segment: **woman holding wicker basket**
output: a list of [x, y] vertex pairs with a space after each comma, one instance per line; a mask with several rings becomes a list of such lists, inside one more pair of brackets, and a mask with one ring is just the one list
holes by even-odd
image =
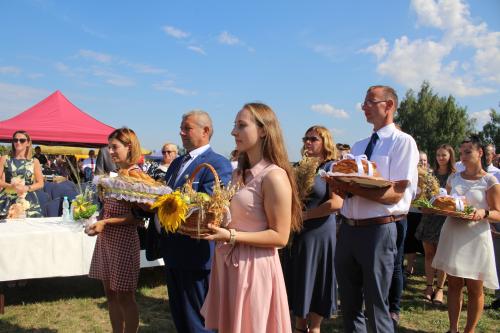
[[298, 231], [301, 226], [301, 206], [292, 170], [288, 160], [281, 129], [274, 113], [267, 105], [259, 103], [249, 103], [237, 114], [233, 131], [239, 155], [239, 165], [233, 176], [233, 181], [241, 183], [241, 188], [232, 198], [230, 209], [232, 219], [227, 228], [211, 226], [213, 233], [204, 235], [204, 239], [217, 241], [208, 294], [201, 311], [205, 319], [205, 328], [216, 329], [221, 333], [230, 332], [292, 332], [285, 284], [277, 249], [287, 245], [290, 230]]
[[[103, 284], [108, 304], [108, 308], [113, 332], [123, 332], [128, 333], [137, 332], [139, 323], [139, 316], [137, 304], [135, 298], [140, 268], [140, 247], [137, 227], [142, 221], [136, 219], [132, 213], [132, 203], [127, 201], [105, 196], [104, 200], [101, 220], [89, 227], [88, 234], [92, 236], [98, 234], [90, 268], [89, 277], [101, 280]], [[120, 174], [135, 175], [143, 175], [137, 163], [141, 155], [140, 145], [135, 132], [127, 128], [120, 128], [111, 133], [108, 138], [109, 142], [109, 150], [114, 163], [118, 166]]]

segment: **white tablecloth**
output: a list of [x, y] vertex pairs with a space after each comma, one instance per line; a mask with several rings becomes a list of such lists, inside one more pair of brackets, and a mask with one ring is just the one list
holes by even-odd
[[[76, 222], [64, 222], [60, 218], [34, 218], [0, 223], [0, 281], [6, 281], [24, 279], [84, 275], [88, 274], [91, 260], [96, 240], [96, 237], [89, 237], [84, 233], [82, 225]], [[163, 265], [163, 260], [150, 261], [146, 260], [144, 251], [141, 251], [141, 267], [149, 267]]]

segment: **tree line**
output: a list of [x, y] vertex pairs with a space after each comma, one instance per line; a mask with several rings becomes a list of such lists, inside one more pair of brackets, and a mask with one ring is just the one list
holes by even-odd
[[475, 131], [476, 119], [470, 117], [467, 112], [467, 108], [458, 105], [455, 99], [452, 95], [445, 97], [434, 93], [429, 83], [424, 81], [421, 86], [420, 90], [417, 94], [411, 89], [407, 91], [399, 106], [395, 118], [395, 123], [399, 125], [404, 132], [408, 133], [414, 137], [420, 150], [427, 152], [429, 161], [434, 161], [435, 157], [435, 151], [438, 146], [445, 143], [457, 148], [464, 139], [472, 134], [478, 134], [484, 144], [491, 143], [498, 145], [500, 142], [500, 113], [497, 113], [495, 109], [490, 108], [490, 119], [483, 127], [481, 131]]

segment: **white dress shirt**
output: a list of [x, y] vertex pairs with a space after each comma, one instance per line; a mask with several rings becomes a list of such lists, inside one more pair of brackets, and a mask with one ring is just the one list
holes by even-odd
[[191, 158], [182, 165], [177, 175], [176, 182], [177, 183], [182, 175], [192, 162], [200, 155], [210, 148], [210, 144], [206, 144], [208, 145], [205, 145], [195, 149], [188, 153], [191, 157]]
[[[411, 201], [416, 193], [418, 180], [417, 166], [419, 161], [419, 152], [415, 140], [409, 135], [397, 129], [393, 123], [378, 130], [377, 132], [379, 139], [376, 143], [371, 157], [371, 161], [375, 162], [378, 170], [383, 178], [393, 181], [407, 180], [409, 182], [401, 199], [397, 204], [383, 204], [354, 195], [350, 198], [346, 197], [341, 210], [341, 214], [348, 218], [355, 219], [364, 219], [383, 216], [407, 214]], [[366, 148], [370, 140], [369, 137], [353, 144], [351, 153], [356, 156], [364, 154]]]
[[[209, 144], [203, 146], [193, 150], [192, 151], [188, 153], [191, 157], [191, 158], [182, 165], [178, 173], [175, 183], [177, 183], [184, 172], [195, 159], [200, 155], [210, 148]], [[158, 218], [158, 214], [155, 214], [154, 223], [155, 223], [155, 227], [158, 233], [161, 234], [161, 225]]]
[[96, 157], [90, 158], [91, 157], [84, 159], [82, 165], [82, 170], [85, 170], [86, 167], [91, 168], [92, 172], [96, 171], [95, 170], [96, 162]]
[[489, 173], [494, 175], [500, 183], [500, 169], [494, 166], [493, 165], [493, 164], [488, 165], [486, 172], [487, 171]]

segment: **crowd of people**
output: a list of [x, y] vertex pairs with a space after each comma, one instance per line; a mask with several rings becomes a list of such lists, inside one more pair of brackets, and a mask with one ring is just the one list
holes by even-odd
[[[185, 153], [179, 156], [177, 146], [169, 142], [162, 145], [162, 160], [143, 171], [174, 189], [181, 188], [197, 166], [207, 162], [216, 170], [222, 184], [241, 184], [230, 203], [231, 223], [225, 227], [209, 225], [211, 232], [195, 238], [163, 230], [152, 206], [104, 198], [99, 221], [90, 227], [87, 234], [98, 237], [88, 276], [101, 280], [108, 302], [108, 309], [113, 332], [137, 332], [140, 309], [134, 298], [140, 269], [138, 228], [147, 220], [146, 252], [149, 259], [163, 258], [171, 314], [178, 332], [320, 332], [322, 320], [340, 311], [345, 332], [394, 332], [398, 325], [405, 277], [414, 273], [414, 252], [425, 252], [426, 289], [422, 291], [424, 300], [443, 305], [445, 281], [448, 283], [447, 299], [450, 333], [457, 333], [464, 286], [468, 292], [466, 325], [462, 332], [474, 332], [484, 307], [483, 287], [498, 289], [498, 261], [495, 267], [495, 254], [499, 257], [500, 242], [498, 223], [500, 219], [500, 172], [493, 164], [498, 162], [493, 145], [485, 146], [475, 137], [465, 139], [460, 146], [460, 164], [456, 165], [454, 148], [445, 143], [436, 148], [432, 168], [412, 137], [398, 128], [393, 120], [399, 102], [396, 92], [389, 86], [373, 86], [368, 89], [362, 108], [367, 122], [374, 126], [371, 135], [353, 145], [336, 144], [327, 127], [316, 125], [306, 129], [302, 142], [302, 155], [316, 159], [307, 194], [300, 188], [286, 150], [280, 123], [270, 106], [260, 103], [246, 103], [236, 115], [232, 132], [236, 146], [231, 161], [213, 150], [209, 143], [214, 130], [209, 114], [198, 109], [182, 115], [179, 133]], [[13, 135], [12, 152], [0, 160], [0, 206], [26, 193], [32, 195], [43, 186], [42, 159], [31, 157], [31, 139], [27, 133], [19, 131]], [[466, 222], [457, 218], [423, 214], [410, 208], [417, 191], [419, 165], [433, 173], [449, 194], [464, 197], [475, 209], [471, 221]], [[337, 159], [361, 155], [376, 163], [377, 171], [392, 184], [385, 188], [370, 188], [332, 178], [324, 179], [319, 176], [318, 170], [329, 171]], [[143, 170], [138, 164], [141, 157], [139, 140], [133, 130], [121, 127], [110, 134], [108, 147], [101, 150], [115, 171]], [[212, 194], [215, 179], [211, 171], [197, 173], [192, 184], [194, 191]], [[82, 171], [95, 168], [93, 156], [83, 162]], [[12, 183], [13, 176], [24, 177], [24, 184]], [[407, 254], [407, 266], [403, 269], [403, 257]], [[423, 251], [414, 245], [423, 243]], [[491, 307], [498, 307], [499, 297]]]

